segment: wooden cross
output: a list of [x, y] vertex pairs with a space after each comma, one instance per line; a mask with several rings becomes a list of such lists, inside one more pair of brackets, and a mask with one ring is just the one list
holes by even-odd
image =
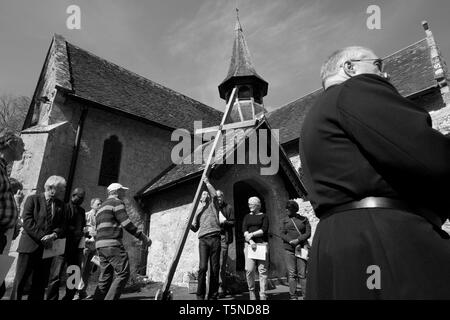
[[[204, 169], [193, 200], [186, 225], [183, 231], [182, 237], [181, 237], [174, 257], [172, 261], [165, 281], [161, 289], [158, 290], [155, 297], [155, 300], [170, 300], [172, 297], [170, 291], [170, 286], [180, 258], [196, 211], [199, 202], [204, 180], [204, 178], [208, 176], [211, 170], [211, 164], [214, 152], [220, 139], [219, 139], [224, 130], [252, 127], [258, 123], [257, 119], [248, 120], [236, 123], [224, 124], [230, 112], [236, 95], [237, 88], [235, 87], [232, 91], [231, 96], [226, 107], [223, 117], [219, 126], [217, 126], [196, 130], [195, 134], [198, 134], [210, 132], [217, 132]], [[241, 119], [242, 121], [243, 119], [242, 115], [240, 111]]]

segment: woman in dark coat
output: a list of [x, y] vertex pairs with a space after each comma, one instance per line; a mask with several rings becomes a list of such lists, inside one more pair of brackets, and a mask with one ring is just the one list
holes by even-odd
[[307, 217], [302, 216], [297, 213], [299, 209], [297, 202], [293, 200], [289, 200], [286, 205], [286, 214], [281, 221], [280, 226], [280, 235], [283, 241], [286, 267], [288, 271], [290, 300], [297, 300], [296, 290], [297, 286], [297, 281], [299, 281], [302, 289], [302, 295], [305, 296], [306, 292], [306, 277], [307, 263], [306, 259], [301, 258], [296, 255], [296, 248], [303, 248], [307, 249], [309, 247], [308, 240], [311, 236], [311, 226]]

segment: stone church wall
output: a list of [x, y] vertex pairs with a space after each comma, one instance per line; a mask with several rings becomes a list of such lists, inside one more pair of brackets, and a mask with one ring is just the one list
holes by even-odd
[[[174, 188], [167, 192], [163, 191], [150, 197], [148, 201], [150, 214], [150, 230], [149, 235], [153, 242], [149, 249], [147, 261], [147, 276], [153, 281], [164, 281], [173, 258], [182, 233], [185, 227], [190, 206], [194, 197], [198, 181], [198, 178], [193, 181]], [[186, 284], [189, 280], [187, 276], [188, 272], [196, 272], [198, 269], [198, 239], [196, 234], [190, 231], [175, 274], [172, 282], [179, 284]]]
[[[132, 221], [142, 230], [144, 226], [145, 217], [132, 197], [157, 175], [171, 164], [170, 155], [171, 150], [170, 131], [95, 108], [89, 108], [83, 131], [73, 185], [74, 188], [79, 186], [85, 188], [87, 196], [84, 205], [85, 209], [90, 210], [90, 198], [97, 197], [105, 200], [106, 194], [106, 186], [98, 186], [104, 141], [114, 134], [122, 144], [122, 154], [120, 166], [119, 182], [128, 188], [126, 203], [128, 213]], [[134, 250], [128, 250], [132, 273], [141, 272], [146, 270], [137, 270], [141, 257], [141, 251], [140, 242], [124, 231], [124, 244], [128, 248], [133, 246]], [[71, 103], [61, 112], [67, 116], [76, 108], [81, 107], [76, 103]]]
[[[173, 258], [180, 235], [185, 226], [189, 210], [198, 182], [198, 178], [193, 181], [150, 196], [146, 200], [151, 214], [150, 219], [150, 236], [154, 242], [149, 250], [147, 265], [147, 275], [154, 281], [164, 281], [168, 269]], [[225, 200], [234, 207], [233, 194], [233, 187], [236, 182], [245, 181], [254, 187], [265, 200], [270, 223], [269, 232], [279, 234], [279, 220], [285, 213], [285, 204], [288, 197], [283, 180], [279, 175], [271, 176], [261, 176], [257, 165], [229, 165], [225, 172], [221, 170], [220, 176], [213, 174], [210, 180], [213, 185], [225, 192]], [[198, 240], [195, 233], [190, 232], [173, 280], [174, 284], [187, 284], [188, 280], [187, 273], [198, 270]], [[270, 268], [270, 277], [284, 277], [286, 272], [284, 264], [282, 242], [278, 237], [271, 237], [269, 242], [271, 263]], [[235, 269], [236, 253], [235, 238], [229, 249], [229, 271], [234, 273]]]

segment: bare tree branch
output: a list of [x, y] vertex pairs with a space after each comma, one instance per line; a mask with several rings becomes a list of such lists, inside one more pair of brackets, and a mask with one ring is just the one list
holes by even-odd
[[2, 94], [0, 97], [0, 128], [7, 128], [16, 132], [20, 132], [27, 113], [28, 108], [30, 103], [30, 98], [23, 96], [15, 96], [8, 94]]

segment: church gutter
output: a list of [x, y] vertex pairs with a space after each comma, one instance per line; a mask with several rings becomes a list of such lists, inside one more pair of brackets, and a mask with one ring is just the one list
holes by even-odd
[[77, 129], [75, 141], [73, 148], [72, 158], [71, 161], [67, 183], [65, 197], [65, 202], [68, 202], [71, 194], [76, 165], [79, 153], [79, 148], [85, 121], [87, 115], [88, 109], [86, 106], [82, 106], [82, 110], [78, 124]]

